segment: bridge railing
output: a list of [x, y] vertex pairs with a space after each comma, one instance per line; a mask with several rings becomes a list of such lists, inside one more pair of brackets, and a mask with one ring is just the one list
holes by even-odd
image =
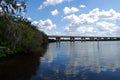
[[106, 40], [120, 40], [120, 37], [107, 37], [93, 36], [60, 36], [56, 35], [58, 36], [48, 36], [49, 39], [52, 39], [50, 38], [57, 40], [55, 41], [67, 40], [74, 41], [78, 40], [85, 41], [90, 40], [88, 41], [98, 40], [102, 40], [100, 41], [104, 40], [108, 41]]

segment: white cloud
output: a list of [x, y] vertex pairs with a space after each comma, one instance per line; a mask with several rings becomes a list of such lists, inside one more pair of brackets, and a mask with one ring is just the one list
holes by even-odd
[[105, 21], [100, 21], [102, 22], [97, 22], [96, 24], [98, 27], [99, 31], [106, 32], [110, 34], [114, 33], [114, 30], [116, 33], [116, 28], [119, 28], [117, 27], [119, 26], [114, 23], [107, 22]]
[[82, 8], [86, 8], [86, 6], [85, 5], [81, 5], [78, 7]]
[[115, 24], [103, 21], [99, 22], [97, 22], [98, 27], [99, 26], [106, 27], [112, 27], [117, 25]]
[[39, 5], [41, 6], [37, 9], [42, 9], [49, 6], [54, 6], [58, 4], [60, 4], [66, 1], [66, 2], [70, 2], [72, 0], [46, 0], [41, 4], [43, 5]]
[[120, 13], [115, 11], [114, 9], [111, 9], [107, 11], [103, 10], [98, 9], [100, 8], [96, 8], [92, 10], [89, 13], [77, 15], [73, 14], [69, 15], [64, 17], [63, 20], [65, 20], [69, 21], [69, 23], [65, 28], [66, 33], [70, 35], [91, 35], [104, 36], [108, 36], [106, 35], [111, 36], [120, 35], [120, 31], [119, 33], [120, 27]]
[[27, 20], [31, 21], [32, 19], [29, 17], [27, 17]]
[[63, 10], [64, 14], [68, 14], [78, 12], [80, 10], [78, 8], [74, 7], [68, 8], [70, 7], [65, 7]]
[[56, 9], [52, 11], [51, 10], [51, 14], [54, 16], [59, 14], [58, 10]]
[[54, 23], [49, 19], [46, 20], [34, 21], [33, 20], [32, 25], [34, 25], [38, 27], [38, 29], [44, 31], [46, 33], [50, 32], [51, 31], [56, 28], [56, 24], [52, 24]]
[[65, 35], [61, 32], [55, 31], [51, 31], [51, 33], [49, 30], [48, 35]]
[[62, 19], [72, 22], [74, 22], [75, 23], [80, 21], [80, 19], [77, 15], [73, 14], [72, 15], [66, 16]]
[[70, 29], [67, 25], [64, 30], [68, 32], [70, 31]]

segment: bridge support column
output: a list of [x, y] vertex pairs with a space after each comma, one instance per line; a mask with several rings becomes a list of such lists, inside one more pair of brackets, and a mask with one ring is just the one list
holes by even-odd
[[111, 38], [110, 36], [110, 40], [113, 40], [112, 36]]
[[104, 40], [107, 40], [106, 36], [105, 38], [104, 36]]
[[101, 39], [101, 37], [97, 37], [97, 40], [100, 41]]
[[81, 41], [85, 41], [87, 39], [85, 37], [81, 37]]
[[60, 37], [56, 37], [56, 41], [59, 42], [60, 42]]
[[83, 37], [81, 37], [81, 41], [83, 41]]
[[116, 38], [116, 40], [120, 40], [120, 38]]
[[75, 38], [74, 37], [70, 37], [70, 41], [75, 41]]
[[91, 38], [89, 39], [93, 41], [95, 39], [93, 37], [89, 37]]

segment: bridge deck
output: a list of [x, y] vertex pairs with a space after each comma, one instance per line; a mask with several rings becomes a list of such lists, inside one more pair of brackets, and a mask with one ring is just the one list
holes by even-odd
[[51, 39], [51, 38], [56, 40], [57, 41], [61, 41], [61, 38], [63, 40], [64, 39], [65, 41], [67, 37], [68, 38], [70, 38], [66, 40], [68, 40], [72, 41], [81, 40], [81, 41], [86, 40], [92, 41], [95, 40], [120, 40], [120, 37], [108, 37], [94, 36], [61, 36], [55, 35], [51, 35], [47, 37], [50, 39]]
[[103, 36], [104, 37], [100, 36], [47, 36], [50, 38], [54, 38], [58, 37], [63, 38], [68, 38], [72, 37], [77, 38], [83, 38], [81, 37], [88, 38], [120, 38], [120, 37], [109, 37], [111, 36], [107, 37]]

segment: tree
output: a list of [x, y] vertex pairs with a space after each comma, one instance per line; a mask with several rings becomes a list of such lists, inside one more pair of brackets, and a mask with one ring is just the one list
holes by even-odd
[[0, 3], [1, 13], [5, 15], [7, 14], [8, 15], [21, 15], [22, 12], [25, 12], [26, 6], [26, 0], [0, 0]]
[[[4, 46], [7, 46], [9, 43], [9, 46], [8, 47], [12, 49], [15, 49], [16, 48], [16, 44], [18, 40], [19, 35], [18, 34], [19, 27], [15, 27], [19, 25], [16, 24], [16, 22], [18, 22], [22, 12], [25, 12], [26, 6], [26, 0], [0, 0], [0, 14], [3, 14], [1, 15], [0, 15], [1, 19], [0, 17], [0, 23], [3, 24], [4, 22], [4, 25], [0, 26], [1, 29], [0, 32], [4, 31], [4, 34], [8, 35], [4, 38], [9, 41], [8, 42], [8, 43], [5, 44], [4, 42]], [[19, 18], [18, 16], [19, 16], [20, 16]]]

